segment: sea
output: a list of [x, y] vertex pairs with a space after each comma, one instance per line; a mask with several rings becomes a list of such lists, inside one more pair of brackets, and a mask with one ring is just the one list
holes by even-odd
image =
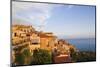
[[76, 39], [65, 39], [66, 41], [73, 45], [80, 51], [90, 51], [95, 52], [96, 50], [96, 39], [94, 38], [80, 38]]

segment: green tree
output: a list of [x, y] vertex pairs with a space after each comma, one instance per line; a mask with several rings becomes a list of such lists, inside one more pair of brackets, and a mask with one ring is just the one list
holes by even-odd
[[77, 60], [77, 62], [85, 62], [92, 61], [96, 61], [96, 53], [94, 52], [84, 51], [80, 51], [82, 52], [79, 52]]
[[31, 54], [29, 49], [28, 48], [24, 48], [20, 50], [16, 50], [18, 51], [15, 56], [15, 61], [17, 64], [18, 65], [24, 65], [25, 64], [26, 65], [31, 63]]
[[26, 48], [25, 50], [24, 48], [23, 54], [27, 57], [31, 56], [30, 50]]
[[25, 48], [22, 53], [24, 54], [25, 58], [25, 64], [30, 64], [31, 62], [31, 54], [29, 49], [27, 48]]
[[33, 59], [32, 64], [47, 64], [52, 62], [51, 53], [49, 51], [42, 49], [37, 49], [33, 51]]
[[15, 55], [15, 61], [17, 64], [18, 65], [23, 65], [25, 60], [25, 55], [22, 53], [17, 54], [19, 55]]
[[78, 58], [77, 53], [74, 48], [70, 48], [70, 55], [72, 59], [73, 62], [76, 62], [77, 60], [77, 56]]

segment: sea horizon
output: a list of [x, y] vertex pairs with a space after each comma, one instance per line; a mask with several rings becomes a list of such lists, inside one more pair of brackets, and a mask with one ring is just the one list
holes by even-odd
[[70, 39], [66, 38], [61, 38], [63, 39], [67, 42], [68, 42], [73, 45], [80, 51], [89, 51], [96, 52], [96, 38], [94, 37], [92, 38], [68, 38]]

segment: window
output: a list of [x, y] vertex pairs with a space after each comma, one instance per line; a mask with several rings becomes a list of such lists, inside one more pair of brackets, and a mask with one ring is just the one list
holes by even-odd
[[17, 36], [17, 33], [14, 33], [14, 36]]
[[48, 43], [47, 47], [51, 46], [49, 45]]
[[37, 39], [33, 39], [32, 42], [32, 44], [37, 45], [39, 44], [39, 40]]

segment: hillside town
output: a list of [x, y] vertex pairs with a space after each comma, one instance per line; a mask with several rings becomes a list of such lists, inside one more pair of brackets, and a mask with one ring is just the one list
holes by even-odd
[[[38, 50], [40, 49], [47, 50], [50, 54], [52, 57], [51, 56], [52, 62], [50, 63], [67, 63], [72, 62], [71, 55], [70, 57], [71, 53], [71, 49], [74, 49], [72, 50], [76, 51], [76, 48], [68, 42], [66, 42], [66, 41], [62, 39], [58, 39], [56, 35], [53, 34], [53, 32], [47, 32], [34, 30], [36, 29], [32, 26], [30, 25], [19, 25], [15, 24], [17, 25], [12, 25], [12, 63], [17, 64], [15, 65], [19, 65], [19, 62], [17, 61], [16, 60], [17, 55], [22, 54], [20, 53], [24, 52], [25, 49], [28, 49], [30, 53], [30, 56], [33, 56], [34, 54], [34, 50]], [[30, 64], [29, 62], [32, 58], [29, 57], [24, 64], [25, 65]]]

